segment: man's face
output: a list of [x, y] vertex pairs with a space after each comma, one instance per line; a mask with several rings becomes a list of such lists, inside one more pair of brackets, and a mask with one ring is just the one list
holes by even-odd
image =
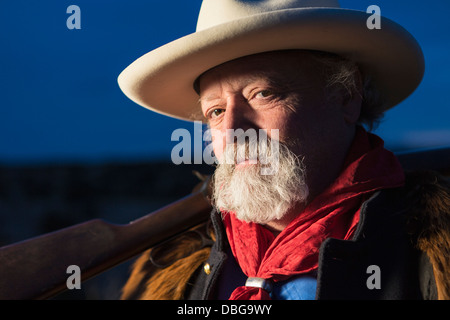
[[227, 130], [265, 129], [269, 138], [274, 129], [278, 130], [279, 142], [285, 144], [294, 155], [303, 160], [308, 187], [314, 193], [336, 177], [327, 177], [337, 174], [351, 139], [355, 123], [349, 123], [344, 106], [341, 99], [329, 99], [326, 83], [318, 64], [307, 52], [295, 51], [284, 51], [259, 54], [238, 59], [219, 66], [205, 73], [200, 79], [200, 102], [202, 111], [213, 133], [212, 142], [215, 155], [220, 160], [227, 146]]
[[279, 129], [279, 141], [291, 143], [296, 142], [300, 143], [295, 151], [298, 155], [305, 155], [312, 145], [317, 149], [322, 144], [327, 145], [323, 138], [329, 138], [328, 134], [336, 132], [337, 127], [344, 125], [343, 115], [339, 107], [331, 105], [326, 96], [325, 81], [313, 61], [308, 54], [297, 51], [290, 52], [275, 52], [249, 56], [226, 63], [209, 71], [201, 77], [200, 82], [201, 93], [200, 98], [202, 113], [215, 133], [213, 144], [215, 155], [220, 159], [225, 147], [226, 129], [266, 129], [270, 135], [270, 129]]

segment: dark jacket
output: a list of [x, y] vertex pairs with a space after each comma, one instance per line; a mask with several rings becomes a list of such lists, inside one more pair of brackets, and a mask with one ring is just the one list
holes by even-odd
[[[362, 205], [359, 224], [353, 239], [348, 241], [329, 238], [322, 243], [320, 249], [316, 299], [450, 299], [450, 186], [449, 182], [437, 174], [428, 172], [409, 174], [404, 187], [379, 191]], [[158, 269], [148, 263], [150, 251], [145, 253], [136, 263], [131, 276], [123, 292], [122, 299], [180, 298], [185, 299], [226, 299], [235, 287], [245, 284], [245, 276], [236, 263], [231, 253], [219, 214], [214, 210], [211, 215], [214, 243], [203, 261], [194, 260], [198, 264], [190, 275], [181, 295], [172, 297], [173, 287], [153, 289], [167, 292], [157, 297], [146, 293], [156, 276], [162, 279], [172, 279], [178, 271]], [[186, 259], [186, 264], [192, 265], [193, 261], [188, 261], [190, 257], [182, 257], [173, 263], [179, 263]], [[372, 285], [375, 276], [380, 280], [378, 287]], [[174, 287], [180, 284], [175, 281]]]

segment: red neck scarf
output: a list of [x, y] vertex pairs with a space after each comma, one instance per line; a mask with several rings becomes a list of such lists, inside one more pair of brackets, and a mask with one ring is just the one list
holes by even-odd
[[[361, 204], [377, 190], [401, 186], [404, 182], [404, 174], [401, 166], [396, 157], [389, 151], [384, 148], [384, 142], [377, 136], [366, 132], [363, 128], [358, 127], [356, 135], [345, 162], [343, 170], [338, 178], [321, 194], [311, 201], [305, 209], [276, 237], [268, 230], [259, 224], [243, 222], [237, 219], [233, 213], [225, 214], [224, 223], [232, 251], [243, 272], [249, 277], [256, 277], [270, 280], [275, 282], [286, 280], [292, 276], [311, 272], [318, 268], [319, 247], [324, 240], [331, 237], [346, 240], [351, 239], [359, 219], [359, 212]], [[235, 289], [229, 298], [233, 300], [257, 300], [270, 299], [269, 293], [261, 288], [241, 286]]]

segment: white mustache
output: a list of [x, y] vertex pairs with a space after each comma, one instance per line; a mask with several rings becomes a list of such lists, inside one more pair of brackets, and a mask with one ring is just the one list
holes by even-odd
[[[250, 159], [251, 152], [247, 154], [246, 148], [251, 145], [246, 143], [236, 144], [236, 148], [231, 144], [223, 156], [222, 163], [226, 162], [225, 157], [230, 157], [232, 164], [219, 164], [214, 174], [214, 182], [213, 201], [216, 207], [220, 210], [235, 212], [237, 218], [244, 221], [259, 223], [266, 223], [273, 220], [281, 219], [295, 203], [306, 201], [308, 194], [308, 187], [306, 183], [303, 162], [299, 157], [290, 150], [286, 144], [280, 143], [278, 151], [280, 163], [276, 165], [278, 170], [276, 174], [264, 175], [258, 171], [264, 169], [274, 170], [273, 166], [266, 168], [259, 163], [241, 168], [236, 168], [235, 160], [240, 151]], [[264, 153], [259, 150], [258, 161], [262, 159], [264, 154], [272, 156], [272, 151], [264, 149]], [[265, 144], [270, 146], [270, 142]]]

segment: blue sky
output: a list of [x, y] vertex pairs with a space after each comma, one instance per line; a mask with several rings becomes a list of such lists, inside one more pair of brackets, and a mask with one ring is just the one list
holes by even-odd
[[[1, 2], [0, 11], [0, 163], [11, 164], [78, 162], [170, 160], [170, 153], [176, 142], [171, 141], [171, 133], [178, 128], [194, 129], [192, 124], [158, 115], [135, 104], [123, 95], [117, 84], [117, 75], [130, 63], [150, 50], [194, 31], [201, 0], [175, 0], [171, 1], [151, 0], [74, 0], [70, 1], [54, 0], [31, 1], [17, 0]], [[422, 46], [426, 59], [426, 72], [422, 84], [410, 97], [386, 114], [385, 119], [376, 132], [386, 141], [386, 145], [393, 150], [450, 145], [450, 110], [447, 94], [450, 87], [449, 71], [450, 21], [448, 17], [450, 2], [446, 0], [423, 1], [389, 0], [340, 0], [342, 7], [364, 10], [371, 4], [379, 5], [382, 14], [398, 22], [411, 32]], [[81, 30], [70, 30], [66, 27], [67, 7], [73, 4], [81, 8]]]

